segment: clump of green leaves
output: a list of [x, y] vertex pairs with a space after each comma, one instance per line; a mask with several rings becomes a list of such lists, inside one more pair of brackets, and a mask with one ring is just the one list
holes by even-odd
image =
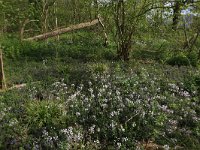
[[190, 60], [187, 58], [188, 57], [183, 54], [180, 54], [176, 56], [173, 56], [166, 61], [167, 64], [174, 66], [189, 66], [190, 64]]

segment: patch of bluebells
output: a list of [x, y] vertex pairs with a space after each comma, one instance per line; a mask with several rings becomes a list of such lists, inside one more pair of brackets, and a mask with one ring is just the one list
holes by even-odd
[[[150, 74], [144, 67], [141, 72], [137, 73], [132, 70], [127, 74], [93, 74], [93, 78], [89, 81], [87, 85], [80, 84], [79, 86], [65, 84], [63, 79], [61, 82], [56, 82], [50, 87], [49, 96], [50, 99], [62, 100], [64, 101], [63, 105], [68, 108], [68, 113], [74, 117], [75, 123], [81, 126], [85, 132], [84, 135], [86, 141], [90, 140], [94, 141], [98, 140], [103, 146], [106, 140], [117, 148], [119, 145], [130, 146], [134, 146], [138, 141], [152, 139], [168, 138], [178, 132], [182, 135], [194, 135], [198, 136], [199, 132], [198, 130], [200, 118], [196, 111], [199, 107], [195, 101], [197, 95], [195, 95], [196, 91], [191, 94], [186, 90], [184, 88], [182, 83], [160, 82], [164, 78], [161, 76]], [[195, 126], [191, 127], [185, 122], [189, 121], [195, 124]], [[177, 144], [170, 140], [169, 138], [170, 144]]]
[[[178, 145], [184, 146], [183, 139], [187, 142], [191, 138], [197, 139], [200, 138], [200, 108], [198, 100], [198, 92], [196, 89], [191, 93], [185, 86], [182, 80], [177, 79], [173, 80], [169, 77], [167, 71], [163, 72], [155, 70], [151, 72], [145, 68], [138, 70], [131, 69], [127, 72], [120, 72], [114, 71], [112, 72], [92, 74], [91, 78], [84, 84], [76, 85], [72, 84], [68, 84], [63, 80], [53, 83], [46, 89], [41, 90], [45, 101], [52, 101], [59, 102], [60, 108], [65, 109], [65, 113], [63, 113], [67, 121], [66, 125], [61, 124], [58, 128], [56, 134], [51, 134], [44, 128], [42, 131], [42, 138], [47, 148], [55, 148], [55, 144], [59, 149], [73, 149], [74, 147], [85, 148], [89, 145], [96, 145], [92, 148], [104, 149], [110, 146], [116, 149], [131, 149], [136, 148], [141, 141], [154, 141], [159, 144], [162, 144], [165, 149]], [[37, 102], [37, 94], [38, 92], [34, 86], [33, 88], [29, 90], [29, 97]], [[39, 145], [39, 140], [36, 145]]]

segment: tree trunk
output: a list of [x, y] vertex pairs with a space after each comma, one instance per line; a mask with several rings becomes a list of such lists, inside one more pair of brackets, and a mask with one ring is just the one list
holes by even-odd
[[6, 33], [7, 31], [7, 24], [6, 15], [7, 14], [3, 13], [4, 21], [3, 33]]
[[97, 0], [92, 1], [94, 2], [95, 14], [95, 18], [97, 18], [99, 13], [99, 9], [98, 2]]
[[48, 7], [47, 2], [48, 1], [44, 0], [43, 3], [42, 9], [41, 20], [42, 33], [45, 33], [46, 27], [47, 26], [46, 23], [47, 15], [46, 17]]
[[178, 24], [179, 20], [178, 22], [179, 19], [181, 7], [181, 2], [176, 2], [173, 10], [173, 18], [172, 29], [175, 30], [177, 29]]
[[129, 55], [131, 47], [131, 41], [133, 33], [133, 26], [129, 26], [127, 25], [125, 19], [126, 21], [125, 8], [125, 1], [123, 0], [118, 0], [118, 1], [115, 6], [115, 21], [117, 32], [117, 47], [118, 45], [117, 51], [118, 59], [125, 60], [123, 61], [128, 61], [129, 59]]
[[[55, 28], [57, 31], [58, 27], [58, 23], [57, 10], [57, 2], [55, 2], [54, 4], [54, 8], [55, 22]], [[57, 37], [57, 41], [59, 41], [59, 34]]]
[[3, 58], [2, 54], [3, 56], [2, 51], [0, 48], [0, 89], [5, 89], [6, 88], [5, 79], [4, 71], [3, 64]]
[[25, 37], [22, 36], [24, 36], [24, 32], [26, 24], [30, 22], [29, 19], [26, 19], [22, 25], [20, 32], [20, 38], [21, 40]]
[[103, 44], [106, 48], [109, 44], [108, 39], [108, 35], [107, 35], [105, 26], [102, 21], [103, 20], [100, 15], [97, 15], [99, 22], [103, 30], [104, 36], [104, 44]]
[[200, 50], [199, 48], [198, 56], [198, 60], [200, 60]]

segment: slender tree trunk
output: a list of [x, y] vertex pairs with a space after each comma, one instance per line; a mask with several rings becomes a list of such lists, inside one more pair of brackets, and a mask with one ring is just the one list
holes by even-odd
[[48, 7], [45, 11], [44, 25], [44, 30], [43, 30], [45, 34], [48, 30], [48, 14], [49, 10]]
[[124, 1], [122, 0], [118, 0], [118, 1], [115, 7], [116, 7], [115, 10], [116, 8], [115, 13], [116, 13], [115, 20], [116, 25], [117, 29], [117, 38], [118, 36], [117, 43], [117, 54], [119, 59], [121, 59], [121, 58], [123, 55], [122, 50], [123, 52], [123, 46], [124, 48], [123, 44], [124, 28], [124, 20], [123, 16], [124, 18], [123, 12], [124, 14], [123, 9], [123, 5]]
[[89, 6], [88, 5], [89, 17], [91, 21], [93, 18], [93, 7], [91, 2]]
[[6, 33], [7, 31], [7, 24], [6, 15], [7, 14], [3, 13], [4, 21], [3, 33]]
[[[54, 8], [55, 22], [55, 27], [57, 31], [58, 28], [58, 18], [56, 12], [57, 14], [57, 2], [54, 3]], [[58, 34], [57, 39], [59, 42], [59, 36]]]
[[27, 19], [23, 22], [20, 32], [20, 38], [21, 40], [25, 37], [22, 36], [24, 36], [24, 32], [26, 24], [30, 22], [29, 19]]
[[196, 35], [194, 39], [191, 43], [190, 47], [190, 51], [192, 51], [192, 49], [195, 44], [196, 43], [200, 33], [199, 31], [197, 34], [196, 32]]
[[94, 2], [95, 14], [95, 18], [97, 18], [99, 13], [99, 9], [98, 2], [97, 0], [92, 1]]
[[179, 19], [181, 8], [181, 2], [177, 2], [179, 1], [175, 2], [175, 5], [173, 11], [173, 18], [172, 29], [175, 30], [176, 30], [178, 25]]
[[106, 29], [104, 23], [103, 25], [102, 19], [100, 15], [98, 15], [98, 19], [101, 26], [103, 30], [104, 38], [104, 44], [102, 44], [106, 47], [109, 45], [108, 36], [106, 32]]
[[198, 60], [200, 60], [200, 48], [198, 51]]
[[3, 58], [2, 54], [3, 56], [2, 51], [0, 48], [0, 89], [5, 89], [6, 88], [5, 79], [4, 71], [3, 62]]
[[200, 60], [200, 47], [199, 49], [198, 56], [198, 60]]
[[77, 16], [77, 7], [76, 0], [73, 0], [73, 23], [76, 24]]
[[184, 48], [185, 50], [185, 47], [190, 47], [190, 43], [188, 37], [186, 26], [186, 22], [184, 22], [184, 33], [185, 39]]
[[[77, 21], [78, 19], [78, 15], [77, 10], [78, 12], [77, 8], [78, 6], [77, 5], [77, 1], [75, 0], [73, 0], [72, 7], [73, 5], [73, 24], [75, 24], [79, 21]], [[73, 43], [75, 38], [74, 31], [72, 31], [72, 35], [70, 37], [71, 42]]]
[[42, 33], [43, 33], [47, 32], [48, 24], [48, 15], [49, 11], [48, 0], [45, 0], [43, 5], [42, 18]]
[[185, 42], [183, 48], [184, 49], [188, 48], [190, 51], [191, 51], [193, 47], [197, 41], [198, 38], [200, 34], [200, 31], [196, 31], [198, 32], [196, 33], [189, 39], [187, 39], [189, 40]]

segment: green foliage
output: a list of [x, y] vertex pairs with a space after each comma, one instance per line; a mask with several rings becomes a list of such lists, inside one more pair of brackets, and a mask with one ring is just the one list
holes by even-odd
[[[106, 48], [102, 45], [103, 41], [97, 36], [93, 33], [88, 33], [84, 31], [81, 31], [83, 32], [70, 34], [66, 36], [64, 36], [62, 40], [56, 43], [53, 39], [47, 42], [22, 42], [15, 37], [11, 37], [5, 36], [1, 37], [1, 41], [0, 43], [3, 49], [3, 51], [6, 57], [7, 58], [15, 60], [29, 60], [38, 61], [57, 59], [57, 58], [63, 61], [69, 61], [69, 62], [74, 59], [77, 60], [86, 61], [84, 62], [93, 61], [97, 61], [101, 59], [106, 59], [104, 60], [112, 59], [115, 57], [114, 52], [111, 48]], [[93, 40], [88, 40], [91, 39]]]
[[166, 54], [165, 51], [157, 51], [141, 50], [135, 50], [133, 53], [133, 58], [141, 60], [154, 60], [159, 62], [163, 62], [166, 58]]
[[174, 66], [189, 66], [190, 65], [190, 61], [187, 56], [184, 55], [184, 54], [180, 54], [176, 56], [173, 56], [167, 60], [166, 61], [167, 64]]
[[11, 58], [14, 59], [20, 55], [20, 43], [18, 39], [14, 38], [11, 40], [7, 37], [1, 37], [1, 44], [0, 42], [1, 48], [2, 48], [4, 53], [7, 58]]
[[[26, 87], [4, 91], [0, 91], [0, 149], [92, 149], [145, 149], [146, 141], [150, 141], [165, 149], [175, 149], [179, 146], [185, 149], [199, 149], [200, 127], [200, 108], [199, 104], [200, 94], [200, 80], [198, 64], [198, 53], [199, 37], [196, 42], [194, 36], [199, 30], [199, 18], [197, 14], [191, 25], [184, 27], [181, 20], [175, 32], [171, 26], [175, 14], [170, 14], [171, 9], [165, 7], [164, 3], [159, 1], [131, 0], [112, 1], [108, 2], [88, 0], [75, 0], [71, 1], [55, 0], [21, 0], [17, 1], [7, 0], [0, 0], [0, 25], [1, 31], [0, 46], [3, 50], [3, 55], [7, 85], [11, 87], [16, 84], [26, 83]], [[18, 34], [25, 20], [28, 19], [32, 22], [27, 23], [24, 29], [24, 38], [33, 36], [67, 26], [95, 19], [98, 13], [102, 16], [105, 29], [99, 25], [76, 31], [59, 36], [59, 40], [53, 37], [44, 41], [34, 41], [30, 42], [20, 41]], [[104, 41], [103, 30], [107, 32], [109, 43], [108, 47], [103, 46]], [[192, 49], [183, 49], [186, 39]], [[130, 53], [130, 62], [116, 61], [117, 56], [128, 61]], [[137, 60], [145, 60], [146, 65]], [[199, 3], [192, 3], [198, 8]], [[187, 5], [182, 4], [183, 8], [188, 8]], [[200, 11], [190, 9], [196, 13]], [[156, 10], [151, 8], [156, 6]]]
[[196, 52], [190, 52], [187, 56], [187, 57], [189, 60], [191, 65], [195, 67], [199, 66], [198, 65], [198, 56]]
[[51, 80], [49, 82], [43, 81], [42, 83], [32, 84], [21, 90], [12, 90], [1, 94], [0, 99], [0, 122], [1, 124], [0, 147], [4, 149], [28, 148], [57, 149], [69, 149], [73, 147], [89, 149], [118, 148], [128, 148], [135, 149], [137, 144], [142, 147], [139, 142], [148, 140], [152, 140], [156, 143], [162, 145], [168, 145], [171, 149], [178, 145], [182, 147], [196, 149], [200, 144], [198, 140], [199, 136], [199, 109], [198, 98], [199, 94], [198, 83], [198, 70], [190, 70], [190, 67], [182, 67], [176, 68], [168, 66], [154, 65], [156, 66], [139, 64], [130, 68], [123, 64], [117, 63], [108, 65], [103, 63], [90, 63], [79, 68], [73, 64], [72, 68], [68, 66], [69, 77], [72, 78], [67, 81], [63, 80], [55, 82]]
[[187, 54], [187, 53], [185, 54], [183, 53], [179, 54], [174, 55], [176, 56], [172, 56], [172, 57], [167, 59], [166, 62], [168, 64], [173, 66], [177, 65], [178, 66], [187, 66], [192, 65], [190, 66], [197, 67], [198, 65], [198, 54], [197, 56], [196, 52], [191, 52]]
[[5, 30], [10, 33], [14, 32], [19, 31], [19, 29], [21, 25], [20, 23], [23, 22], [26, 17], [28, 17], [30, 11], [28, 6], [27, 1], [21, 0], [17, 1], [7, 0], [1, 0], [0, 3], [1, 4], [0, 7], [1, 8], [0, 12], [2, 19], [1, 19], [3, 24], [4, 30]]
[[88, 67], [91, 72], [94, 73], [104, 73], [108, 72], [109, 68], [108, 67], [105, 63], [99, 63], [95, 64], [88, 65], [90, 66]]
[[[26, 121], [30, 129], [30, 132], [33, 133], [37, 132], [43, 129], [44, 127], [48, 129], [53, 128], [59, 128], [65, 120], [63, 116], [65, 111], [63, 107], [57, 102], [45, 101], [39, 102], [31, 101], [25, 106], [26, 110], [26, 114], [27, 116], [25, 121]], [[41, 133], [37, 133], [35, 134], [39, 134]]]

